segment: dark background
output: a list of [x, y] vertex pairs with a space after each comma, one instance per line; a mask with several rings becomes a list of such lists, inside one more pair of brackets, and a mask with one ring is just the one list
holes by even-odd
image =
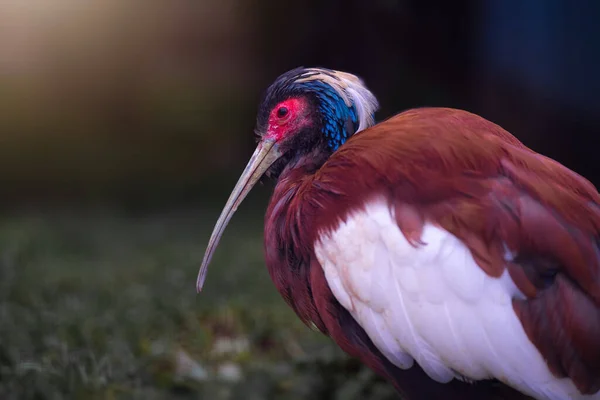
[[[0, 2], [0, 224], [2, 297], [0, 311], [0, 395], [23, 397], [81, 396], [168, 397], [173, 396], [283, 398], [391, 398], [389, 387], [336, 351], [329, 342], [299, 324], [276, 294], [264, 270], [261, 251], [262, 219], [270, 187], [258, 187], [235, 217], [212, 264], [207, 291], [196, 297], [194, 290], [195, 273], [218, 212], [253, 150], [255, 113], [263, 90], [282, 72], [298, 66], [320, 66], [352, 72], [362, 77], [381, 102], [380, 120], [410, 107], [443, 106], [467, 109], [500, 124], [533, 149], [559, 161], [597, 184], [600, 180], [596, 145], [600, 124], [600, 2], [556, 0], [421, 1], [413, 0], [310, 0], [293, 2], [248, 0], [9, 0]], [[220, 338], [248, 340], [246, 349], [215, 356], [212, 352]], [[181, 373], [182, 353], [196, 360], [210, 381]], [[244, 375], [229, 381], [220, 372], [224, 364]]]
[[599, 4], [593, 1], [519, 0], [460, 1], [357, 0], [301, 1], [292, 3], [251, 0], [95, 1], [80, 4], [70, 0], [6, 2], [0, 8], [0, 130], [2, 137], [0, 172], [6, 206], [29, 201], [44, 204], [49, 198], [75, 202], [108, 200], [136, 205], [193, 200], [199, 203], [215, 192], [215, 182], [228, 188], [252, 151], [255, 114], [262, 91], [278, 74], [297, 66], [322, 66], [349, 71], [361, 76], [381, 101], [380, 119], [414, 106], [450, 106], [474, 111], [506, 128], [529, 146], [560, 161], [594, 181], [599, 177], [595, 162], [595, 138], [600, 123], [599, 78], [600, 54]]

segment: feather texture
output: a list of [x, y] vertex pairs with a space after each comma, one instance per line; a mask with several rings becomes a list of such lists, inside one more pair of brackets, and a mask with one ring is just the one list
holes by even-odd
[[[392, 273], [384, 270], [369, 274], [365, 265], [350, 264], [334, 270], [325, 265], [324, 273], [312, 247], [318, 239], [333, 232], [352, 215], [364, 209], [374, 194], [384, 199], [405, 241], [392, 240], [381, 232], [376, 220], [365, 223], [365, 237], [383, 238], [371, 249], [373, 259], [388, 259], [390, 250], [408, 243], [416, 249], [425, 242], [432, 226], [441, 229], [461, 242], [481, 271], [482, 281], [461, 275], [461, 268], [474, 265], [467, 262], [441, 268], [440, 273], [454, 277], [453, 287], [467, 302], [479, 298], [491, 278], [506, 285], [496, 296], [511, 296], [512, 308], [526, 336], [541, 355], [554, 377], [571, 379], [580, 393], [591, 395], [600, 389], [600, 263], [598, 242], [600, 235], [600, 196], [592, 184], [558, 163], [530, 150], [502, 128], [478, 116], [461, 110], [429, 108], [410, 110], [354, 135], [326, 161], [300, 158], [283, 170], [267, 212], [265, 228], [265, 250], [268, 269], [281, 294], [306, 323], [313, 324], [330, 336], [349, 354], [356, 356], [391, 381], [406, 395], [418, 398], [519, 398], [515, 392], [493, 382], [468, 384], [453, 380], [444, 385], [424, 380], [425, 375], [418, 365], [403, 371], [412, 364], [406, 351], [398, 351], [387, 332], [375, 336], [367, 333], [355, 320], [360, 319], [378, 327], [377, 314], [389, 308], [390, 299], [380, 293]], [[416, 275], [408, 269], [394, 268], [392, 279], [409, 298], [415, 291], [422, 296], [430, 296], [432, 304], [444, 304], [437, 286], [441, 278], [431, 275]], [[426, 360], [423, 368], [441, 381], [451, 379], [457, 371], [449, 371], [432, 356], [433, 350], [422, 344], [416, 361]], [[370, 313], [364, 310], [353, 318], [349, 312], [356, 301], [369, 302]], [[394, 265], [416, 261], [396, 250], [391, 252]], [[448, 321], [451, 312], [438, 307], [450, 331], [460, 329]], [[516, 287], [516, 292], [508, 292], [508, 277]], [[478, 368], [466, 362], [459, 368], [467, 370]], [[365, 250], [358, 246], [344, 250], [349, 253]], [[389, 351], [379, 351], [381, 344], [390, 343]], [[393, 312], [402, 314], [402, 306], [398, 304]], [[365, 289], [366, 280], [374, 286]], [[487, 376], [473, 373], [475, 379]]]
[[352, 74], [344, 72], [320, 68], [308, 68], [303, 76], [296, 80], [297, 83], [315, 82], [324, 83], [330, 87], [341, 97], [348, 108], [353, 108], [357, 111], [359, 125], [356, 132], [364, 130], [374, 124], [374, 115], [379, 106], [378, 102], [374, 95], [368, 90], [360, 78]]
[[497, 379], [539, 399], [549, 400], [572, 399], [600, 399], [600, 394], [585, 396], [580, 394], [570, 379], [553, 376], [541, 354], [529, 340], [512, 306], [512, 300], [525, 298], [513, 282], [507, 270], [498, 278], [490, 277], [478, 266], [467, 247], [458, 239], [443, 229], [427, 224], [423, 228], [422, 245], [414, 247], [400, 231], [387, 200], [371, 201], [364, 209], [353, 213], [333, 231], [322, 236], [315, 245], [315, 253], [334, 295], [364, 329], [377, 348], [395, 365], [404, 369], [411, 367], [414, 358], [431, 379], [445, 384], [455, 378], [469, 380]]

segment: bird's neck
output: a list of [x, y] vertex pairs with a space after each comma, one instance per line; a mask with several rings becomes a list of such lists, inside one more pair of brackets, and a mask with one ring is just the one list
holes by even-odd
[[302, 181], [307, 177], [312, 175], [323, 166], [323, 165], [331, 155], [331, 151], [319, 147], [308, 153], [294, 157], [284, 168], [278, 180], [278, 184], [283, 180], [289, 180]]
[[287, 165], [280, 175], [265, 216], [264, 244], [266, 263], [270, 275], [275, 285], [282, 296], [298, 315], [303, 322], [310, 326], [316, 327], [325, 333], [324, 326], [314, 304], [310, 279], [310, 264], [312, 260], [312, 247], [310, 230], [314, 225], [310, 219], [313, 213], [308, 210], [309, 204], [296, 200], [310, 187], [313, 174], [327, 161], [328, 155], [322, 152], [317, 152], [298, 157]]

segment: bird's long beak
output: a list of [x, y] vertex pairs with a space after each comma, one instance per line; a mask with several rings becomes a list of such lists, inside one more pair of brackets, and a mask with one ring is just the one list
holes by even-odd
[[265, 172], [281, 155], [276, 144], [274, 139], [265, 139], [260, 142], [239, 179], [217, 221], [209, 241], [202, 263], [200, 267], [196, 285], [198, 293], [201, 291], [206, 277], [208, 266], [225, 228], [238, 207], [255, 184]]

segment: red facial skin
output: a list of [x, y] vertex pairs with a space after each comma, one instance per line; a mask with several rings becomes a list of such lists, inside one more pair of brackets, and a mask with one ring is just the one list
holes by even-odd
[[[263, 139], [274, 139], [278, 143], [292, 132], [294, 132], [310, 123], [308, 116], [309, 109], [307, 100], [303, 98], [291, 98], [278, 103], [271, 111], [268, 121], [267, 131]], [[287, 109], [287, 113], [283, 114], [280, 110]]]

